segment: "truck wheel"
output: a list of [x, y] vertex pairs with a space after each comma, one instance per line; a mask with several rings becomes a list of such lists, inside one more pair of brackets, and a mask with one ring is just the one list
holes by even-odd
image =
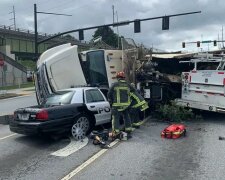
[[86, 115], [83, 114], [77, 117], [76, 118], [73, 125], [72, 125], [71, 129], [71, 133], [73, 137], [77, 140], [81, 140], [82, 139], [89, 133], [90, 133], [91, 128], [90, 117], [89, 117]]

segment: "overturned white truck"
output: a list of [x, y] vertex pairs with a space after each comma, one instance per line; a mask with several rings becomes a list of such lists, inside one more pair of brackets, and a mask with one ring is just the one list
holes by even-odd
[[57, 90], [81, 86], [100, 86], [104, 93], [104, 88], [106, 88], [112, 83], [116, 81], [115, 76], [117, 72], [122, 70], [122, 66], [121, 51], [115, 50], [96, 50], [78, 53], [77, 46], [69, 44], [65, 44], [50, 49], [44, 52], [40, 57], [37, 63], [37, 71], [35, 74], [35, 83], [37, 99], [38, 103], [42, 103], [49, 95], [57, 91]]

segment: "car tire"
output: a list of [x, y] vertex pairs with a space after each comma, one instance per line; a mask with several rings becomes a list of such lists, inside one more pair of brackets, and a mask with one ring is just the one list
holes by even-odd
[[76, 117], [74, 122], [71, 128], [71, 133], [74, 139], [76, 140], [80, 140], [84, 138], [84, 137], [90, 133], [93, 127], [93, 126], [90, 120], [90, 117], [84, 114], [82, 114]]

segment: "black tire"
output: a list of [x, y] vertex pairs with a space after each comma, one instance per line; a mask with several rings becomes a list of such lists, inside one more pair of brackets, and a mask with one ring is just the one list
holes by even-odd
[[75, 118], [75, 119], [73, 124], [71, 128], [71, 133], [73, 137], [77, 140], [83, 139], [86, 135], [90, 134], [91, 130], [92, 132], [93, 127], [93, 123], [91, 123], [90, 118], [91, 120], [90, 116], [83, 114], [80, 115]]

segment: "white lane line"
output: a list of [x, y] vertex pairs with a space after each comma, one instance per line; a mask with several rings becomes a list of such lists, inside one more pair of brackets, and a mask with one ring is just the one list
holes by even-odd
[[88, 139], [87, 137], [83, 139], [83, 142], [79, 141], [75, 141], [72, 137], [71, 140], [70, 144], [63, 148], [53, 153], [50, 154], [52, 155], [62, 157], [66, 157], [72, 154], [73, 153], [74, 153], [88, 144]]
[[0, 139], [0, 140], [4, 140], [5, 139], [13, 136], [17, 134], [15, 133], [1, 138]]
[[[68, 180], [70, 179], [77, 174], [82, 170], [93, 162], [107, 151], [109, 150], [107, 149], [103, 149], [101, 150], [86, 161], [71, 172], [60, 180]], [[116, 140], [109, 144], [111, 145], [108, 146], [112, 147], [118, 143], [120, 141], [116, 139]]]

